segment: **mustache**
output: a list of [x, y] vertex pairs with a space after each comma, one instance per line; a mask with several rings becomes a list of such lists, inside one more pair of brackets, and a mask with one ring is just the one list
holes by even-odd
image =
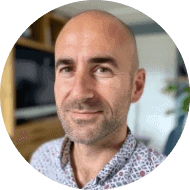
[[78, 101], [74, 100], [70, 102], [64, 104], [64, 110], [67, 111], [77, 110], [82, 111], [84, 110], [89, 111], [87, 110], [91, 111], [93, 110], [98, 111], [104, 109], [104, 105], [102, 101], [97, 99], [96, 100], [90, 99], [88, 99], [84, 101]]

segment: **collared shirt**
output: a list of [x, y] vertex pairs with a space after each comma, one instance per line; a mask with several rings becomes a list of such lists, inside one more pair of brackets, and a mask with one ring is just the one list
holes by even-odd
[[[137, 180], [143, 177], [149, 173], [157, 167], [165, 158], [165, 156], [147, 147], [143, 143], [138, 143], [134, 137], [129, 130], [129, 131], [124, 143], [118, 152], [105, 166], [98, 174], [95, 178], [87, 183], [82, 189], [89, 189], [98, 190], [115, 188], [121, 186], [128, 184]], [[46, 176], [53, 180], [57, 182], [74, 188], [78, 188], [71, 165], [70, 155], [70, 151], [72, 143], [69, 138], [65, 136], [66, 137], [55, 140], [46, 143], [39, 148], [35, 152], [31, 158], [30, 163], [34, 168]]]

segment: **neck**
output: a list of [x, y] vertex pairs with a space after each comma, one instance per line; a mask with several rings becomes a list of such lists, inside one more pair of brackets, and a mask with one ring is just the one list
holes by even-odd
[[73, 149], [71, 155], [71, 161], [76, 181], [79, 187], [79, 188], [83, 187], [86, 183], [92, 179], [94, 179], [98, 174], [105, 166], [114, 156], [119, 150], [123, 144], [125, 140], [127, 132], [127, 128], [128, 127], [124, 126], [122, 127], [118, 127], [115, 131], [104, 138], [98, 141], [97, 143], [89, 145], [82, 144], [78, 143], [74, 143]]

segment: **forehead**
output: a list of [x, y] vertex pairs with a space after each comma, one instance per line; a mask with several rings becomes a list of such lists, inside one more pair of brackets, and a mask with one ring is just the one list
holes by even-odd
[[85, 33], [81, 34], [73, 32], [72, 32], [62, 37], [64, 38], [60, 39], [56, 46], [55, 51], [55, 55], [58, 56], [63, 55], [67, 55], [72, 56], [70, 55], [75, 55], [78, 53], [83, 52], [83, 54], [89, 54], [98, 53], [96, 54], [103, 53], [111, 53], [115, 54], [118, 49], [120, 49], [120, 48], [115, 39], [112, 39], [108, 40], [106, 36], [102, 35], [97, 35], [90, 33]]
[[126, 35], [126, 31], [120, 26], [118, 26], [118, 23], [110, 22], [110, 20], [95, 20], [91, 19], [91, 20], [86, 19], [81, 25], [78, 19], [77, 23], [76, 20], [64, 28], [60, 34], [57, 40], [55, 48], [55, 58], [57, 59], [61, 56], [74, 56], [81, 52], [86, 55], [97, 54], [113, 54], [113, 56], [120, 57], [126, 55], [126, 52], [131, 53], [132, 47], [132, 41], [129, 35]]

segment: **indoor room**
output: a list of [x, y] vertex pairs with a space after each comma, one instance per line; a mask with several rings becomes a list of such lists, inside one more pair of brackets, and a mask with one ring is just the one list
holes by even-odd
[[14, 144], [23, 157], [29, 162], [32, 154], [39, 146], [48, 141], [59, 138], [64, 136], [64, 132], [57, 115], [57, 109], [55, 105], [54, 89], [55, 71], [54, 49], [56, 40], [60, 31], [71, 18], [83, 11], [96, 9], [106, 11], [112, 14], [121, 20], [130, 27], [134, 33], [136, 41], [140, 68], [145, 68], [146, 72], [146, 83], [144, 91], [141, 98], [137, 103], [131, 104], [127, 120], [127, 124], [137, 140], [165, 155], [169, 155], [177, 142], [184, 128], [189, 108], [190, 93], [188, 76], [184, 61], [178, 49], [173, 41], [163, 28], [150, 18], [144, 14], [130, 7], [112, 2], [101, 2], [101, 7], [98, 1], [91, 1], [87, 3], [82, 1], [63, 6], [49, 12], [41, 17], [29, 26], [18, 39], [11, 51], [4, 68], [1, 83], [1, 106], [3, 118], [8, 132]]

